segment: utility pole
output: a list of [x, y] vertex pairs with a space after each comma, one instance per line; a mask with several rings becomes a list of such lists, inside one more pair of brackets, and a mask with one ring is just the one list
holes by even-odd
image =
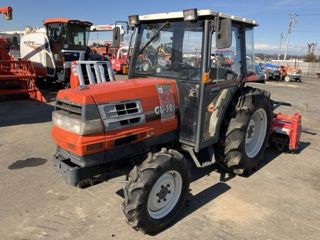
[[281, 48], [283, 36], [283, 31], [280, 35], [279, 51], [278, 54], [278, 64], [280, 59], [281, 53]]
[[312, 50], [312, 54], [314, 54], [314, 50], [317, 45], [317, 43], [313, 43]]
[[307, 44], [308, 48], [308, 54], [310, 54], [312, 46], [313, 43], [309, 43]]
[[290, 19], [289, 26], [288, 30], [287, 37], [286, 47], [284, 55], [284, 62], [286, 59], [287, 53], [289, 42], [291, 31], [294, 26], [296, 21], [294, 17], [298, 16], [298, 15], [294, 13], [290, 13], [289, 15]]
[[97, 47], [99, 47], [99, 41], [98, 34], [98, 30], [96, 34], [97, 42]]

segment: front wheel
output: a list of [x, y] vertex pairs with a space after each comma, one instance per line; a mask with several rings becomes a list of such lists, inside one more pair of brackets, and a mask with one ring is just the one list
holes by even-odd
[[286, 81], [284, 82], [290, 82], [290, 77], [289, 76], [285, 76], [284, 80]]
[[188, 161], [178, 152], [174, 150], [169, 150], [163, 149], [159, 152], [154, 154], [149, 153], [147, 159], [140, 165], [133, 168], [129, 175], [129, 183], [124, 188], [125, 199], [122, 205], [127, 221], [134, 229], [142, 231], [146, 233], [156, 233], [172, 222], [182, 207], [188, 192], [190, 180], [190, 169]]
[[149, 59], [145, 59], [142, 63], [142, 70], [145, 72], [149, 72], [151, 70], [152, 66], [152, 64], [150, 60]]

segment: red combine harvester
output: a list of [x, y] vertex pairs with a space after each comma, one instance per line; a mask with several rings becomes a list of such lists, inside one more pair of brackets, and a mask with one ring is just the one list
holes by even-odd
[[[44, 102], [46, 101], [37, 87], [35, 81], [36, 75], [33, 66], [30, 61], [16, 61], [8, 54], [9, 50], [7, 42], [5, 38], [0, 38], [0, 100], [4, 100], [16, 98], [18, 96], [25, 95], [32, 99], [38, 100]], [[5, 7], [0, 9], [0, 13], [2, 13], [7, 21], [12, 19], [12, 7]]]

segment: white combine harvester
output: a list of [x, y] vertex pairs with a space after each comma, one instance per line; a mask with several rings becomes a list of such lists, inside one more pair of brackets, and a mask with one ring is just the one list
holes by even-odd
[[[34, 28], [28, 27], [23, 31], [2, 32], [1, 34], [15, 39], [15, 43], [20, 40], [20, 49], [11, 49], [11, 54], [16, 58], [27, 60], [31, 60], [37, 75], [38, 79], [42, 79], [50, 85], [54, 82], [60, 88], [67, 86], [69, 86], [71, 61], [80, 61], [91, 60], [89, 57], [90, 49], [88, 48], [89, 32], [108, 31], [112, 31], [115, 27], [115, 25], [92, 25], [92, 22], [67, 19], [48, 19], [43, 22], [45, 28]], [[120, 27], [120, 36], [123, 36], [124, 32], [122, 25], [117, 26]], [[102, 56], [100, 60], [105, 60]]]

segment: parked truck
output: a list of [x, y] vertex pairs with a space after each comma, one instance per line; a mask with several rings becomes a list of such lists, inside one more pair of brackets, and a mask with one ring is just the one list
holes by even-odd
[[[53, 167], [69, 184], [77, 186], [118, 166], [133, 166], [123, 189], [124, 197], [122, 208], [127, 221], [134, 229], [149, 233], [158, 232], [171, 223], [182, 208], [189, 191], [189, 185], [191, 177], [190, 170], [192, 164], [201, 168], [217, 163], [235, 174], [245, 175], [256, 169], [262, 159], [269, 140], [274, 139], [285, 143], [288, 136], [280, 120], [276, 121], [273, 111], [274, 103], [267, 91], [246, 86], [246, 82], [249, 78], [246, 66], [246, 57], [254, 53], [245, 48], [253, 43], [253, 28], [258, 24], [251, 20], [228, 15], [210, 10], [189, 9], [184, 11], [144, 15], [129, 15], [129, 23], [135, 26], [137, 34], [135, 39], [133, 55], [130, 61], [129, 79], [84, 85], [80, 75], [81, 87], [58, 91], [53, 118], [52, 138], [57, 146], [57, 151], [53, 157]], [[169, 59], [160, 69], [152, 68], [147, 69], [140, 68], [141, 60], [148, 56], [157, 64], [163, 59], [157, 47], [169, 42], [171, 47]], [[234, 52], [233, 65], [213, 63], [212, 56], [218, 49], [230, 49]], [[291, 132], [296, 138], [288, 145], [291, 150], [297, 149], [301, 128], [299, 115], [297, 115], [295, 132]], [[199, 49], [198, 57], [199, 61], [191, 63], [190, 59], [194, 59], [194, 49]], [[294, 120], [287, 118], [287, 124]]]
[[267, 63], [263, 65], [263, 72], [264, 72], [266, 76], [266, 80], [275, 80], [280, 81], [281, 79], [280, 71], [280, 67], [279, 66], [268, 63]]

